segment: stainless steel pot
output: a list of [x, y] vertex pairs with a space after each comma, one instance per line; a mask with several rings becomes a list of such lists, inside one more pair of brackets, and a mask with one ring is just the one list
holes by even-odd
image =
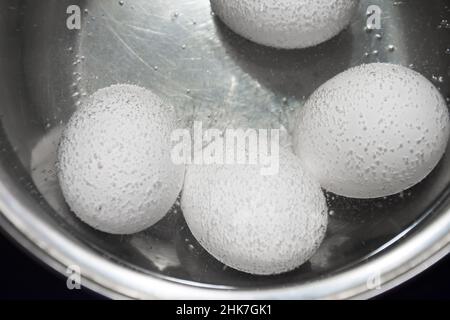
[[[211, 14], [208, 0], [129, 0], [124, 2], [104, 0], [57, 0], [25, 1], [3, 0], [0, 4], [0, 211], [1, 226], [28, 250], [60, 272], [65, 273], [68, 265], [80, 266], [84, 285], [110, 297], [147, 298], [277, 298], [366, 298], [387, 290], [422, 271], [448, 253], [450, 240], [450, 161], [448, 153], [429, 177], [411, 190], [385, 199], [358, 201], [328, 195], [331, 210], [329, 231], [321, 248], [309, 263], [290, 273], [271, 277], [252, 276], [226, 268], [206, 253], [190, 234], [180, 211], [176, 207], [165, 219], [149, 230], [132, 236], [112, 236], [94, 230], [82, 223], [70, 213], [61, 195], [55, 175], [55, 153], [62, 126], [84, 96], [113, 83], [129, 82], [149, 88], [170, 100], [184, 120], [199, 119], [216, 126], [250, 124], [256, 127], [283, 127], [289, 131], [291, 114], [320, 84], [349, 67], [366, 62], [385, 61], [411, 66], [436, 83], [445, 97], [449, 95], [450, 24], [450, 2], [445, 0], [362, 1], [351, 26], [331, 41], [310, 49], [287, 51], [271, 49], [251, 43], [234, 34]], [[382, 30], [364, 31], [368, 5], [378, 5], [382, 11]], [[82, 9], [81, 30], [68, 30], [66, 23], [68, 6], [74, 4]], [[396, 46], [394, 51], [387, 49], [390, 44]]]

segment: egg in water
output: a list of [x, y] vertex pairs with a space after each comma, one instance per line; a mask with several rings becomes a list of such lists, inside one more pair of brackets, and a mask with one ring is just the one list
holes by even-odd
[[212, 9], [231, 30], [250, 40], [263, 45], [279, 48], [290, 49], [311, 47], [326, 41], [337, 35], [349, 24], [360, 0], [262, 0], [258, 1], [252, 0], [211, 0]]
[[359, 66], [343, 72], [327, 82], [314, 92], [305, 105], [298, 113], [294, 137], [294, 147], [304, 166], [319, 181], [323, 188], [336, 194], [353, 198], [375, 198], [396, 194], [413, 186], [425, 178], [435, 167], [445, 152], [449, 136], [449, 114], [445, 100], [433, 84], [417, 72], [402, 66], [384, 63], [373, 63]]
[[225, 264], [235, 269], [252, 274], [265, 275], [278, 274], [292, 270], [304, 263], [316, 252], [324, 237], [327, 225], [327, 208], [324, 195], [318, 183], [304, 171], [295, 155], [290, 151], [281, 149], [279, 156], [279, 173], [274, 175], [261, 175], [260, 166], [247, 164], [231, 165], [210, 165], [202, 166], [196, 165], [188, 166], [182, 196], [181, 204], [184, 216], [193, 235], [210, 254]]
[[64, 130], [58, 151], [58, 177], [63, 194], [71, 210], [82, 220], [98, 230], [114, 234], [131, 234], [148, 228], [164, 217], [176, 200], [182, 188], [185, 167], [173, 164], [170, 157], [171, 143], [170, 136], [176, 126], [174, 110], [154, 94], [146, 89], [130, 85], [114, 85], [96, 92], [73, 114]]

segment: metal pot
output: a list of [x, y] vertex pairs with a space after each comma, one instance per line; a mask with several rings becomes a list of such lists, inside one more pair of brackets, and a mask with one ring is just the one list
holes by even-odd
[[[191, 235], [178, 208], [150, 230], [131, 236], [112, 236], [96, 231], [79, 221], [68, 209], [62, 197], [55, 174], [55, 155], [62, 127], [84, 96], [110, 84], [129, 82], [149, 88], [171, 101], [183, 119], [199, 119], [218, 126], [246, 124], [250, 123], [256, 127], [284, 127], [288, 133], [290, 116], [320, 84], [349, 67], [366, 62], [385, 61], [410, 66], [435, 82], [445, 97], [449, 95], [449, 32], [450, 3], [444, 0], [395, 2], [378, 0], [362, 1], [351, 25], [335, 38], [314, 48], [286, 51], [262, 47], [235, 35], [211, 14], [208, 0], [99, 1], [51, 0], [34, 1], [4, 0], [0, 3], [0, 115], [0, 222], [3, 228], [25, 248], [58, 271], [65, 273], [69, 266], [79, 266], [83, 284], [109, 297], [146, 298], [217, 298], [221, 299], [262, 298], [368, 298], [393, 287], [422, 271], [448, 253], [450, 240], [450, 205], [449, 200], [450, 162], [448, 153], [430, 176], [414, 188], [396, 196], [373, 200], [354, 200], [328, 195], [331, 212], [329, 230], [321, 248], [309, 262], [293, 272], [277, 276], [261, 277], [244, 274], [225, 267], [206, 253]], [[381, 10], [381, 30], [364, 31], [369, 5], [377, 5]], [[81, 29], [68, 29], [68, 7], [75, 4], [81, 8]]]

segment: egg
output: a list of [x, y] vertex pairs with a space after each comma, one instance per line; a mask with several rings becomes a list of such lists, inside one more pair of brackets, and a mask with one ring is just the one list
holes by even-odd
[[193, 235], [210, 254], [223, 263], [233, 268], [250, 274], [265, 275], [278, 274], [292, 270], [306, 262], [318, 248], [325, 234], [327, 223], [327, 209], [325, 199], [319, 184], [304, 171], [295, 155], [290, 151], [281, 149], [279, 155], [279, 173], [274, 175], [261, 175], [260, 166], [251, 164], [227, 165], [188, 166], [181, 201], [182, 212]]
[[437, 164], [445, 152], [449, 136], [449, 117], [447, 105], [437, 88], [423, 76], [412, 70], [402, 66], [384, 63], [375, 63], [362, 65], [343, 72], [327, 82], [315, 91], [303, 107], [297, 113], [294, 134], [294, 148], [304, 167], [319, 181], [323, 188], [336, 194], [353, 198], [376, 198], [396, 194], [413, 186], [425, 178]]
[[102, 89], [93, 94], [71, 117], [63, 132], [58, 151], [58, 177], [63, 194], [70, 208], [80, 219], [96, 229], [113, 234], [131, 234], [148, 228], [163, 218], [177, 199], [183, 184], [185, 167], [173, 164], [170, 157], [171, 143], [171, 133], [176, 127], [174, 110], [150, 91], [136, 86], [121, 84]]
[[326, 41], [337, 35], [349, 24], [360, 0], [262, 0], [258, 1], [250, 0], [211, 0], [212, 9], [230, 29], [242, 36], [257, 43], [268, 46], [287, 49], [304, 48], [314, 46]]

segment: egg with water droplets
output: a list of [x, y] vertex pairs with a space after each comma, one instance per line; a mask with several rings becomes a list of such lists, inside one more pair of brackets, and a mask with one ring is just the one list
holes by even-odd
[[264, 176], [260, 174], [260, 165], [228, 165], [188, 166], [182, 196], [181, 204], [184, 216], [193, 235], [210, 254], [225, 264], [235, 269], [252, 274], [265, 275], [277, 274], [295, 269], [309, 259], [321, 244], [327, 225], [327, 209], [324, 195], [318, 183], [304, 171], [295, 155], [290, 151], [281, 150], [279, 158], [279, 174]]
[[360, 0], [263, 0], [259, 1], [251, 0], [211, 0], [212, 9], [230, 29], [242, 36], [254, 42], [268, 46], [287, 49], [312, 47], [326, 41], [340, 33], [349, 23]]
[[160, 220], [169, 210], [174, 203], [182, 188], [185, 168], [173, 164], [170, 157], [171, 143], [171, 134], [176, 126], [174, 110], [151, 92], [140, 87], [129, 85], [116, 85], [97, 91], [73, 114], [64, 130], [58, 151], [58, 177], [63, 194], [71, 210], [82, 220], [98, 230], [114, 234], [130, 234], [146, 229]]
[[435, 167], [445, 152], [449, 135], [449, 117], [447, 105], [437, 88], [423, 76], [412, 70], [402, 66], [384, 63], [373, 63], [359, 66], [343, 72], [327, 82], [314, 92], [303, 108], [298, 111], [294, 139], [294, 147], [305, 168], [318, 179], [324, 189], [340, 195], [355, 198], [374, 198], [392, 195], [409, 188], [423, 180]]

